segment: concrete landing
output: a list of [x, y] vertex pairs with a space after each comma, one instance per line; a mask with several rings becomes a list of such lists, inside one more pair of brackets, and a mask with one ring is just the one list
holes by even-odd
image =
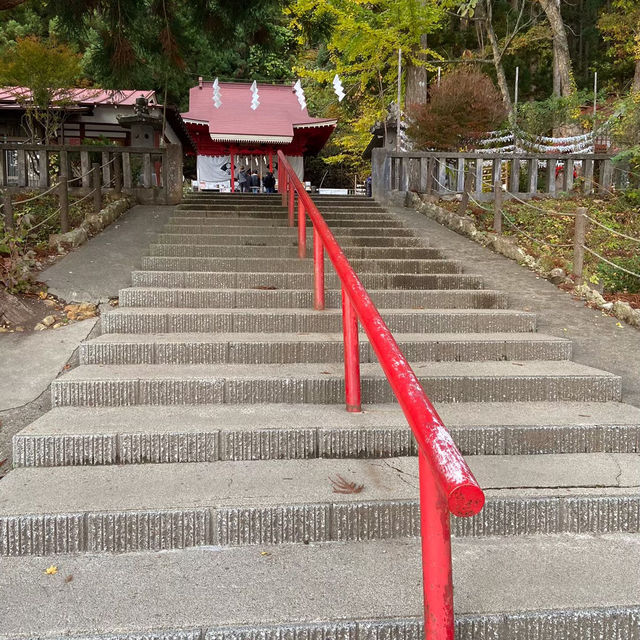
[[171, 206], [135, 206], [124, 214], [105, 230], [40, 274], [40, 280], [48, 285], [50, 293], [68, 302], [77, 301], [100, 303], [117, 296], [120, 289], [129, 285], [131, 278], [131, 271], [139, 266], [143, 256], [154, 235], [162, 229], [175, 209]]
[[[278, 624], [280, 628], [304, 623], [314, 629], [327, 629], [333, 621], [343, 625], [370, 620], [399, 620], [421, 616], [422, 601], [419, 541], [394, 540], [359, 543], [334, 543], [248, 548], [212, 548], [143, 554], [62, 556], [42, 558], [0, 558], [0, 638], [56, 638], [104, 633], [105, 627], [115, 631], [107, 637], [130, 638], [135, 634], [160, 630], [182, 640], [217, 636], [213, 632], [225, 627], [243, 627], [249, 619], [254, 630], [261, 625]], [[453, 540], [456, 613], [459, 618], [488, 613], [510, 615], [533, 610], [546, 619], [546, 610], [563, 609], [564, 626], [572, 623], [571, 609], [609, 607], [619, 609], [636, 606], [640, 583], [640, 537], [617, 534], [604, 536], [555, 536]], [[45, 570], [52, 565], [58, 568], [55, 575], [46, 575]], [[334, 633], [329, 637], [355, 637]]]

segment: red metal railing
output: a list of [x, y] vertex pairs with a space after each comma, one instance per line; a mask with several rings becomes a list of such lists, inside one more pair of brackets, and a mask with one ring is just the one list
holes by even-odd
[[346, 410], [354, 412], [361, 412], [361, 397], [358, 334], [358, 321], [362, 325], [418, 443], [419, 453], [419, 480], [424, 598], [425, 638], [429, 640], [454, 640], [453, 592], [451, 558], [450, 513], [460, 517], [476, 515], [484, 506], [484, 495], [462, 455], [424, 391], [416, 376], [322, 216], [283, 154], [279, 150], [278, 181], [284, 207], [288, 206], [289, 226], [295, 225], [295, 193], [298, 197], [298, 221], [299, 257], [306, 257], [306, 215], [313, 223], [314, 309], [324, 310], [324, 253], [325, 249], [341, 282], [344, 344]]

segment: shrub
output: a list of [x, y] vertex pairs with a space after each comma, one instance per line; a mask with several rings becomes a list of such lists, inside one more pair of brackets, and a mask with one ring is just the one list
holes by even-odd
[[457, 150], [482, 137], [487, 131], [495, 129], [503, 123], [507, 114], [500, 95], [490, 78], [481, 72], [466, 68], [462, 68], [444, 75], [439, 86], [431, 87], [429, 103], [411, 108], [409, 115], [410, 123], [408, 133], [418, 149]]

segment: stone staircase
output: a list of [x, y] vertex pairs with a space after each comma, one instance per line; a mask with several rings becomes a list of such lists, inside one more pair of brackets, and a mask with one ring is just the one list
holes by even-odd
[[[344, 409], [341, 319], [338, 282], [327, 262], [327, 311], [312, 311], [312, 262], [297, 259], [296, 230], [288, 228], [278, 196], [200, 195], [188, 197], [152, 245], [130, 288], [121, 291], [120, 308], [101, 317], [102, 335], [81, 345], [79, 365], [52, 383], [52, 410], [14, 437], [14, 469], [0, 485], [0, 638], [89, 638], [205, 640], [414, 640], [421, 636], [422, 601], [415, 443], [363, 334], [361, 344], [364, 414], [348, 414]], [[478, 517], [452, 520], [457, 640], [637, 640], [640, 636], [640, 410], [620, 403], [621, 379], [609, 373], [572, 363], [570, 341], [536, 333], [535, 315], [509, 308], [507, 292], [489, 290], [471, 268], [420, 242], [397, 218], [366, 198], [317, 197], [319, 207], [436, 405], [488, 497]], [[358, 493], [340, 493], [342, 482], [363, 486]]]

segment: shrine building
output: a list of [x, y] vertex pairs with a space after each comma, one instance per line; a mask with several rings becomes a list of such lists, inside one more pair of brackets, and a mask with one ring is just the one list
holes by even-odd
[[257, 84], [259, 105], [255, 110], [251, 108], [252, 98], [251, 83], [219, 83], [221, 106], [216, 109], [213, 99], [213, 82], [200, 80], [198, 85], [190, 89], [189, 109], [182, 117], [197, 148], [197, 177], [200, 190], [213, 189], [224, 191], [236, 191], [238, 171], [242, 166], [257, 171], [261, 178], [268, 170], [277, 175], [277, 151], [282, 150], [300, 179], [304, 181], [304, 155], [316, 155], [324, 146], [337, 124], [336, 119], [320, 119], [309, 116], [306, 107], [302, 108], [291, 85]]

